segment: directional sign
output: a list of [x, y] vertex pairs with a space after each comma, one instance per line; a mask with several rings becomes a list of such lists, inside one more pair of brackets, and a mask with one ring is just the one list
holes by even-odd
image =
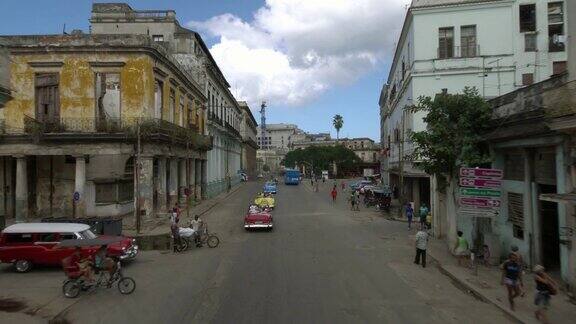
[[459, 214], [464, 216], [477, 217], [481, 217], [492, 218], [498, 216], [499, 212], [495, 210], [489, 209], [477, 209], [479, 208], [466, 209], [462, 208], [458, 210]]
[[463, 206], [473, 207], [480, 208], [496, 208], [500, 207], [501, 203], [500, 199], [492, 198], [479, 198], [461, 197], [459, 200], [460, 205]]
[[471, 168], [461, 168], [460, 171], [460, 176], [462, 177], [481, 178], [498, 179], [502, 179], [503, 175], [503, 171], [498, 169]]
[[469, 187], [490, 188], [500, 188], [502, 184], [502, 180], [479, 179], [481, 178], [468, 178], [460, 177], [459, 182], [460, 186], [465, 187]]
[[501, 191], [499, 190], [494, 189], [472, 188], [460, 188], [460, 194], [464, 196], [486, 197], [500, 197], [501, 195]]

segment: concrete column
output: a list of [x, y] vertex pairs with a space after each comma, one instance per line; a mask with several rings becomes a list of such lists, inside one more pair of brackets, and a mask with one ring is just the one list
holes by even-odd
[[171, 158], [169, 161], [169, 165], [170, 177], [168, 182], [168, 186], [169, 204], [168, 208], [172, 208], [174, 204], [178, 202], [178, 158]]
[[139, 190], [137, 199], [139, 199], [139, 203], [141, 220], [143, 222], [150, 220], [152, 218], [154, 210], [153, 202], [154, 196], [153, 189], [153, 174], [154, 158], [151, 156], [141, 156], [140, 159], [139, 183]]
[[15, 208], [15, 218], [16, 222], [26, 222], [28, 215], [28, 201], [27, 168], [27, 161], [26, 156], [16, 156], [16, 169]]
[[179, 173], [179, 203], [181, 206], [185, 206], [187, 202], [187, 197], [185, 193], [187, 188], [187, 159], [181, 159], [178, 161]]
[[201, 185], [202, 181], [201, 174], [202, 176], [202, 161], [196, 158], [195, 163], [195, 198], [198, 200], [202, 199], [203, 195], [204, 195], [204, 191]]
[[206, 160], [202, 160], [201, 163], [201, 195], [202, 199], [206, 199], [207, 176], [207, 162]]
[[158, 165], [158, 174], [157, 197], [157, 201], [158, 205], [156, 207], [158, 212], [163, 213], [167, 211], [167, 205], [166, 207], [167, 197], [167, 182], [166, 178], [167, 172], [167, 161], [166, 157], [157, 157]]
[[188, 186], [191, 192], [190, 198], [195, 198], [195, 171], [196, 166], [195, 163], [195, 159], [191, 158], [192, 159], [188, 159], [188, 165], [189, 169], [188, 174]]
[[74, 201], [75, 217], [86, 217], [86, 201], [85, 196], [86, 174], [86, 161], [84, 156], [77, 156], [75, 164], [75, 190], [74, 195], [78, 195], [78, 200], [73, 197]]

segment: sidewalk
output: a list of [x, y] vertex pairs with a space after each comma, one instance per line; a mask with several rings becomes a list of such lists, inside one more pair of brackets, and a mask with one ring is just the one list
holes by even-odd
[[[139, 234], [133, 225], [134, 221], [133, 217], [124, 220], [128, 225], [123, 225], [123, 234], [135, 238], [141, 250], [165, 250], [169, 249], [170, 243], [170, 225], [168, 214], [164, 217], [159, 216], [147, 223]], [[181, 226], [185, 226], [193, 219], [194, 215], [202, 216], [208, 213], [214, 207], [235, 193], [247, 184], [242, 182], [230, 190], [230, 192], [224, 192], [215, 197], [202, 201], [194, 206], [182, 210], [180, 221]], [[208, 220], [203, 216], [203, 220]]]
[[[428, 244], [427, 254], [435, 262], [442, 273], [449, 277], [458, 285], [480, 300], [493, 305], [497, 307], [507, 314], [510, 318], [520, 323], [539, 323], [534, 316], [535, 307], [534, 302], [535, 283], [532, 273], [526, 273], [523, 279], [524, 285], [525, 297], [519, 297], [515, 299], [515, 311], [511, 311], [508, 304], [507, 295], [505, 287], [500, 285], [501, 277], [501, 272], [499, 266], [488, 266], [478, 265], [477, 276], [473, 269], [458, 266], [456, 258], [449, 252], [445, 240], [431, 239]], [[562, 290], [556, 296], [552, 296], [551, 306], [548, 312], [548, 318], [551, 323], [567, 323], [576, 319], [576, 305], [570, 302], [569, 298]], [[398, 221], [407, 222], [406, 218], [391, 218]]]

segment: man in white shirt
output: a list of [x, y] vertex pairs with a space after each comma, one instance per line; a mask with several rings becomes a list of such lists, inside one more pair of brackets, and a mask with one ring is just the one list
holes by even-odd
[[425, 268], [426, 266], [426, 251], [428, 239], [428, 234], [426, 231], [424, 226], [421, 226], [420, 230], [416, 233], [415, 240], [416, 254], [414, 262], [416, 264], [420, 264], [420, 258], [422, 258], [422, 267]]
[[197, 247], [201, 247], [202, 245], [200, 238], [201, 231], [203, 226], [203, 222], [199, 217], [198, 215], [195, 215], [194, 220], [192, 220], [190, 224], [194, 232], [194, 237], [196, 244]]

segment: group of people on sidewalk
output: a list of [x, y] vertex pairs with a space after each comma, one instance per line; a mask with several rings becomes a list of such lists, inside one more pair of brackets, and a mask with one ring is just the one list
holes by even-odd
[[[419, 220], [420, 227], [425, 226], [429, 229], [431, 228], [431, 215], [430, 211], [425, 203], [422, 203], [419, 210], [418, 220]], [[412, 227], [412, 225], [414, 214], [414, 208], [412, 203], [408, 202], [405, 206], [405, 211], [406, 217], [408, 221], [408, 227], [409, 231]]]
[[[506, 287], [509, 305], [512, 311], [515, 309], [515, 298], [525, 296], [526, 292], [524, 288], [523, 277], [525, 265], [519, 252], [517, 247], [513, 246], [507, 260], [501, 264], [501, 284]], [[534, 314], [537, 319], [543, 323], [549, 323], [547, 315], [547, 311], [550, 306], [551, 297], [558, 293], [558, 285], [546, 272], [544, 267], [540, 265], [536, 265], [533, 269], [536, 290], [534, 294], [534, 305], [537, 307]], [[428, 227], [425, 223], [421, 222], [420, 227], [414, 238], [416, 251], [414, 261], [415, 264], [420, 265], [425, 268], [426, 264], [427, 245], [429, 240]], [[470, 254], [468, 241], [463, 236], [463, 232], [458, 230], [456, 243], [452, 251], [455, 256], [457, 256], [459, 266], [471, 266], [465, 262]], [[486, 244], [483, 249], [479, 256], [486, 266], [490, 257]]]

